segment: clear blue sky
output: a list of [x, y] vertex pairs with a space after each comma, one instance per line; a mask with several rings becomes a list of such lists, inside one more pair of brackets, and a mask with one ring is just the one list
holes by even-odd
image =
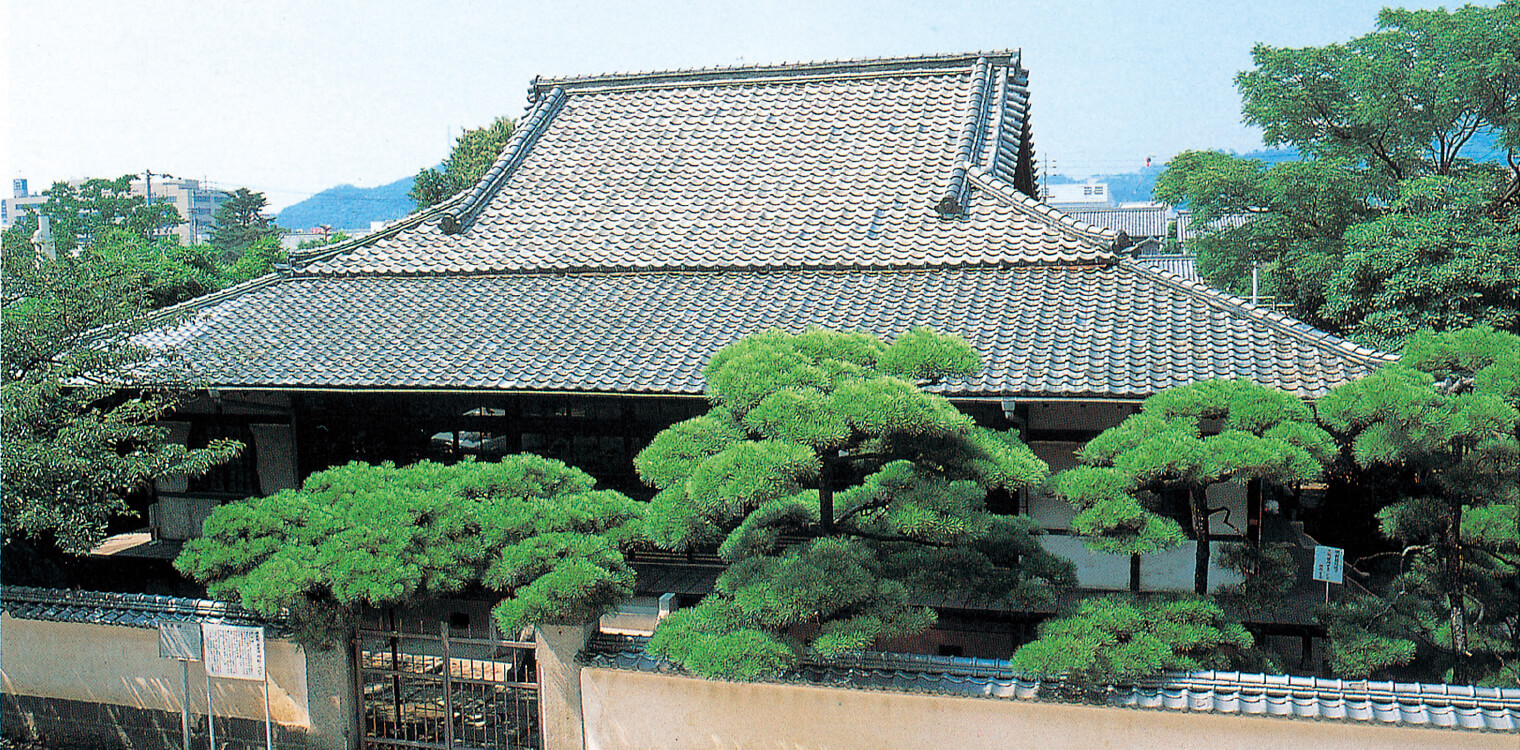
[[264, 191], [276, 209], [338, 183], [374, 187], [442, 160], [458, 130], [523, 112], [526, 87], [534, 75], [561, 75], [1020, 48], [1031, 77], [1034, 134], [1039, 155], [1067, 175], [1131, 171], [1151, 156], [1163, 161], [1187, 147], [1249, 150], [1260, 146], [1260, 134], [1240, 124], [1233, 74], [1248, 67], [1253, 43], [1300, 47], [1342, 41], [1372, 31], [1381, 2], [1357, 0], [1194, 1], [1119, 0], [814, 2], [796, 0], [587, 2], [324, 0], [225, 2], [166, 0], [87, 1], [12, 0], [3, 27], [6, 134], [0, 168], [5, 177], [28, 177], [37, 191], [57, 179], [138, 173], [145, 169]]

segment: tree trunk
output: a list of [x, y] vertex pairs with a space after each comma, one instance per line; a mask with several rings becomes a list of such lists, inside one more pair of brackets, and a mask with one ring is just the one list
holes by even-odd
[[1136, 593], [1140, 592], [1141, 578], [1141, 555], [1137, 554], [1131, 554], [1129, 564], [1129, 588], [1131, 592]]
[[1460, 502], [1448, 500], [1448, 523], [1445, 531], [1444, 570], [1445, 586], [1450, 607], [1451, 629], [1451, 646], [1455, 659], [1453, 679], [1454, 684], [1468, 684], [1470, 680], [1468, 673], [1468, 640], [1466, 630], [1465, 593], [1462, 557], [1461, 527], [1462, 519], [1462, 506]]
[[825, 535], [832, 534], [834, 530], [834, 508], [833, 477], [834, 467], [839, 455], [837, 450], [822, 453], [819, 483], [819, 495], [820, 527]]
[[1190, 508], [1196, 540], [1194, 590], [1196, 594], [1205, 595], [1208, 591], [1208, 572], [1210, 557], [1209, 516], [1207, 510], [1206, 487], [1196, 487], [1189, 492]]

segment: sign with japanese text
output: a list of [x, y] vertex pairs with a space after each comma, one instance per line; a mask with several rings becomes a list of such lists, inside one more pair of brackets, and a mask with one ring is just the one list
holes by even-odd
[[206, 672], [209, 677], [251, 680], [265, 680], [265, 662], [264, 635], [262, 627], [203, 624], [201, 628]]
[[1343, 582], [1344, 549], [1326, 546], [1317, 546], [1315, 550], [1313, 566], [1313, 580], [1339, 584]]

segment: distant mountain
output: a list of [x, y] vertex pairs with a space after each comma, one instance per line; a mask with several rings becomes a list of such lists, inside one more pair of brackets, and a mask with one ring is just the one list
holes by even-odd
[[413, 183], [413, 177], [408, 177], [374, 188], [360, 188], [350, 185], [340, 185], [320, 192], [307, 199], [287, 207], [276, 215], [276, 223], [282, 227], [293, 230], [303, 230], [325, 225], [338, 230], [369, 229], [372, 221], [385, 221], [402, 217], [415, 210], [414, 202], [407, 195]]

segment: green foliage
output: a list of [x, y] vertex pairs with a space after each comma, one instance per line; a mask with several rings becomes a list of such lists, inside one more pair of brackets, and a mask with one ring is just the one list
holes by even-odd
[[1071, 583], [1072, 567], [1038, 547], [1027, 519], [996, 516], [986, 511], [986, 492], [995, 487], [1023, 490], [1043, 480], [1047, 467], [1014, 437], [977, 427], [944, 398], [918, 389], [914, 382], [976, 373], [979, 361], [964, 342], [921, 329], [908, 332], [889, 345], [867, 334], [809, 330], [797, 335], [774, 329], [749, 336], [715, 353], [706, 370], [711, 412], [663, 431], [635, 460], [642, 479], [661, 490], [650, 506], [644, 529], [657, 546], [677, 550], [711, 547], [732, 564], [704, 603], [663, 621], [649, 648], [702, 675], [746, 680], [778, 674], [804, 654], [831, 655], [921, 631], [934, 622], [933, 612], [911, 602], [914, 592], [962, 591], [1010, 605], [1050, 601], [1054, 588]]
[[1220, 566], [1236, 572], [1243, 576], [1240, 583], [1222, 587], [1218, 593], [1218, 600], [1252, 621], [1266, 621], [1271, 619], [1300, 581], [1299, 567], [1286, 547], [1275, 545], [1239, 545], [1222, 551], [1219, 557]]
[[1498, 219], [1490, 215], [1492, 200], [1503, 187], [1498, 177], [1487, 170], [1456, 176], [1435, 175], [1403, 180], [1396, 186], [1396, 196], [1383, 214], [1346, 229], [1342, 265], [1331, 278], [1321, 313], [1341, 326], [1352, 338], [1386, 348], [1395, 348], [1409, 336], [1421, 330], [1449, 331], [1479, 325], [1520, 332], [1520, 224], [1513, 213]]
[[351, 239], [347, 233], [339, 231], [337, 232], [331, 232], [319, 238], [310, 239], [301, 241], [297, 246], [296, 250], [308, 250], [342, 243]]
[[230, 286], [271, 273], [275, 264], [286, 260], [287, 255], [283, 250], [278, 236], [274, 234], [267, 234], [242, 247], [235, 263], [221, 268], [221, 280], [224, 285]]
[[[132, 194], [131, 185], [135, 175], [128, 174], [115, 179], [90, 178], [76, 187], [64, 182], [58, 182], [44, 192], [48, 199], [40, 208], [40, 214], [50, 218], [50, 227], [58, 253], [70, 252], [89, 245], [92, 239], [110, 228], [125, 232], [142, 241], [151, 242], [164, 230], [184, 222], [172, 205], [165, 203], [148, 204], [145, 197]], [[38, 211], [28, 209], [6, 233], [5, 244], [23, 248], [38, 226]]]
[[[1237, 76], [1246, 122], [1262, 127], [1268, 144], [1293, 146], [1306, 160], [1271, 165], [1218, 153], [1188, 152], [1176, 157], [1157, 181], [1156, 199], [1192, 207], [1200, 225], [1229, 214], [1250, 214], [1246, 225], [1209, 231], [1195, 242], [1201, 272], [1232, 292], [1245, 293], [1253, 264], [1260, 264], [1265, 293], [1291, 304], [1297, 317], [1372, 345], [1393, 349], [1419, 329], [1451, 330], [1479, 324], [1520, 331], [1520, 243], [1515, 214], [1520, 205], [1520, 123], [1515, 114], [1520, 108], [1520, 5], [1505, 3], [1493, 8], [1465, 7], [1452, 11], [1383, 10], [1377, 31], [1342, 44], [1296, 49], [1258, 46], [1253, 52], [1256, 67]], [[1462, 151], [1479, 135], [1493, 135], [1507, 153], [1508, 168], [1466, 160]]]
[[637, 523], [644, 507], [616, 492], [594, 490], [590, 475], [553, 460], [525, 454], [490, 463], [464, 462], [450, 466], [425, 461], [405, 467], [353, 463], [313, 474], [301, 488], [220, 507], [206, 522], [203, 537], [188, 542], [175, 564], [182, 571], [207, 584], [211, 596], [235, 600], [267, 616], [287, 607], [296, 619], [299, 638], [313, 645], [328, 645], [351, 624], [359, 607], [409, 604], [483, 585], [505, 596], [492, 612], [502, 632], [513, 632], [530, 623], [580, 623], [603, 614], [632, 593], [633, 575], [621, 551], [638, 539]]
[[504, 149], [515, 130], [515, 121], [502, 116], [488, 126], [466, 131], [459, 136], [449, 156], [442, 164], [440, 169], [426, 168], [419, 172], [408, 195], [419, 208], [426, 208], [439, 203], [466, 189], [473, 187], [485, 174]]
[[1520, 336], [1479, 328], [1456, 333], [1416, 335], [1402, 360], [1369, 377], [1336, 388], [1319, 403], [1320, 420], [1349, 444], [1351, 457], [1363, 470], [1400, 477], [1389, 503], [1377, 514], [1383, 534], [1402, 548], [1398, 555], [1380, 560], [1386, 570], [1371, 596], [1355, 593], [1323, 614], [1331, 633], [1331, 658], [1337, 672], [1347, 676], [1364, 676], [1400, 666], [1424, 679], [1513, 683], [1520, 674], [1520, 610], [1515, 599], [1520, 588], [1520, 527], [1515, 522], [1520, 501], [1520, 412], [1514, 406], [1520, 360]]
[[258, 253], [269, 254], [271, 244], [276, 252], [279, 247], [279, 237], [284, 231], [271, 223], [271, 218], [263, 213], [267, 199], [262, 193], [240, 188], [226, 193], [227, 199], [217, 209], [209, 243], [217, 250], [219, 264], [233, 268], [232, 276], [249, 273], [238, 280], [260, 275], [242, 267], [242, 260], [252, 247], [259, 247]]
[[6, 233], [3, 320], [3, 435], [0, 441], [4, 536], [9, 540], [23, 536], [55, 541], [65, 552], [84, 552], [104, 540], [111, 519], [130, 512], [128, 497], [156, 479], [183, 473], [197, 474], [236, 455], [239, 445], [222, 440], [201, 451], [166, 443], [167, 431], [156, 424], [178, 404], [178, 394], [168, 389], [142, 387], [135, 382], [133, 366], [151, 354], [130, 342], [130, 335], [142, 326], [133, 319], [149, 305], [170, 303], [197, 291], [205, 282], [204, 270], [178, 246], [148, 239], [115, 225], [97, 229], [91, 244], [75, 255], [65, 252], [50, 260], [16, 246], [12, 233]]
[[1218, 605], [1201, 598], [1107, 596], [1083, 600], [1075, 609], [1040, 625], [1038, 639], [1017, 649], [1012, 659], [1014, 670], [1043, 677], [1063, 677], [1075, 684], [1087, 686], [1131, 682], [1169, 670], [1228, 669], [1239, 664], [1243, 653], [1253, 646], [1253, 638], [1239, 623], [1228, 620]]
[[[1089, 441], [1079, 453], [1082, 465], [1061, 473], [1052, 481], [1052, 488], [1075, 508], [1073, 527], [1094, 550], [1118, 554], [1145, 554], [1181, 545], [1186, 539], [1178, 523], [1156, 513], [1163, 493], [1186, 493], [1190, 499], [1191, 527], [1201, 549], [1195, 568], [1195, 593], [1207, 593], [1208, 517], [1218, 510], [1206, 507], [1203, 497], [1208, 485], [1230, 481], [1264, 481], [1284, 484], [1317, 478], [1336, 452], [1331, 437], [1314, 424], [1309, 407], [1290, 394], [1261, 386], [1244, 379], [1200, 381], [1154, 394], [1143, 403], [1141, 411]], [[1205, 436], [1201, 431], [1203, 420], [1217, 421], [1220, 432]]]

